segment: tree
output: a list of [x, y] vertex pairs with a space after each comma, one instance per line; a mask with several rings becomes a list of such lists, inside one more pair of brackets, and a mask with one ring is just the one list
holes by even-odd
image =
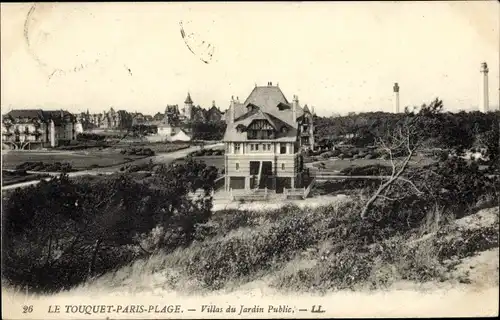
[[[424, 104], [416, 114], [415, 109], [411, 111], [406, 110], [405, 116], [396, 127], [392, 134], [387, 136], [385, 139], [378, 137], [377, 142], [378, 146], [388, 154], [392, 169], [390, 176], [386, 179], [381, 179], [382, 181], [375, 193], [368, 199], [361, 213], [361, 218], [365, 218], [368, 214], [374, 203], [378, 200], [385, 200], [394, 201], [402, 198], [391, 195], [397, 187], [400, 194], [402, 190], [406, 195], [410, 192], [418, 194], [424, 194], [410, 178], [405, 176], [410, 161], [417, 150], [429, 135], [425, 130], [430, 124], [430, 129], [435, 124], [434, 117], [442, 108], [442, 101], [436, 99], [428, 106]], [[396, 157], [403, 157], [397, 161]]]

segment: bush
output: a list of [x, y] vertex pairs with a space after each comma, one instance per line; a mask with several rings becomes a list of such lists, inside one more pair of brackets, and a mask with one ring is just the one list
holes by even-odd
[[155, 154], [155, 152], [150, 148], [137, 148], [131, 147], [133, 148], [123, 149], [119, 152], [122, 154], [148, 157], [156, 155]]
[[325, 152], [321, 154], [321, 158], [324, 159], [329, 159], [327, 158], [331, 157], [331, 153], [329, 152]]
[[16, 170], [30, 171], [55, 172], [70, 172], [77, 170], [73, 169], [71, 164], [64, 162], [65, 163], [57, 162], [52, 163], [36, 162], [24, 162], [16, 166]]
[[143, 239], [154, 227], [162, 227], [166, 235], [158, 244], [161, 249], [169, 251], [192, 242], [196, 225], [207, 221], [211, 214], [211, 198], [207, 196], [194, 201], [189, 198], [188, 191], [200, 189], [210, 192], [216, 176], [216, 169], [193, 161], [188, 161], [185, 165], [163, 166], [155, 175], [138, 182], [123, 174], [100, 177], [86, 177], [71, 181], [66, 175], [25, 188], [16, 189], [3, 198], [3, 233], [5, 234], [3, 246], [3, 277], [13, 284], [41, 290], [61, 290], [128, 263], [146, 254], [140, 247], [139, 239]]

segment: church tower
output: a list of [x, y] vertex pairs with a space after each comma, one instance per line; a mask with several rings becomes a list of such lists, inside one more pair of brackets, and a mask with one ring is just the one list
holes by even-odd
[[192, 116], [193, 105], [193, 101], [192, 100], [189, 91], [184, 102], [184, 115], [186, 119], [187, 120], [191, 120]]

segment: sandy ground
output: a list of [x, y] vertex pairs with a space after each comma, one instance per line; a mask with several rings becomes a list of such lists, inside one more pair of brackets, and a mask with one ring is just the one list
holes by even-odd
[[286, 205], [292, 204], [302, 208], [309, 207], [313, 208], [317, 207], [341, 202], [350, 199], [345, 195], [325, 195], [321, 196], [317, 196], [303, 200], [282, 200], [258, 201], [241, 203], [236, 201], [231, 201], [226, 199], [222, 199], [214, 197], [214, 202], [213, 211], [225, 210], [225, 209], [248, 210], [255, 210], [257, 211], [277, 209]]

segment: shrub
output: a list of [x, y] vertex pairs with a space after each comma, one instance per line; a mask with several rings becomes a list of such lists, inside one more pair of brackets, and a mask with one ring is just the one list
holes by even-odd
[[163, 166], [154, 177], [138, 182], [123, 174], [100, 177], [88, 177], [72, 180], [65, 175], [25, 188], [16, 189], [3, 198], [3, 231], [8, 239], [3, 243], [3, 277], [16, 285], [26, 285], [33, 289], [59, 290], [76, 284], [128, 263], [145, 254], [137, 240], [147, 238], [153, 228], [162, 227], [166, 234], [159, 245], [167, 251], [191, 243], [196, 225], [207, 221], [211, 213], [211, 199], [209, 195], [193, 202], [188, 196], [188, 191], [202, 188], [209, 193], [216, 177], [216, 169], [189, 160], [186, 164], [178, 166]]
[[321, 158], [324, 159], [328, 159], [331, 155], [331, 153], [329, 152], [325, 152], [321, 154]]

